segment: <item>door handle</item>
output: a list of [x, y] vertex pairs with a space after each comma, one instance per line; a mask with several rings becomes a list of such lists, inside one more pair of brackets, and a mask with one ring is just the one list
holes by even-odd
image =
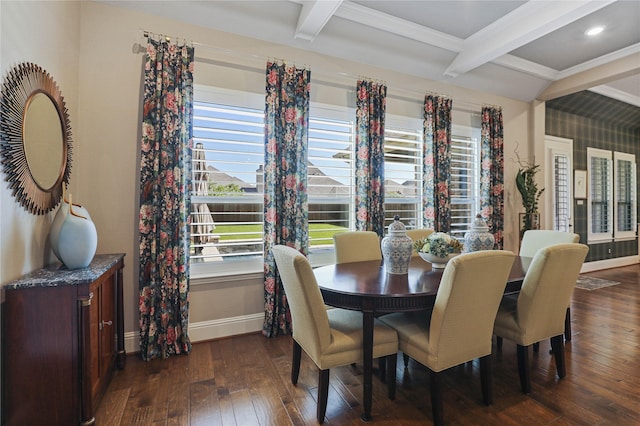
[[99, 325], [99, 330], [102, 330], [106, 325], [110, 326], [114, 323], [111, 321], [101, 321]]

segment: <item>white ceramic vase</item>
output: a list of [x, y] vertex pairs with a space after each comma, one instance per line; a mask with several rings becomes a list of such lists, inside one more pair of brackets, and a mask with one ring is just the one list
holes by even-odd
[[493, 250], [495, 241], [494, 235], [490, 232], [488, 227], [479, 213], [473, 221], [469, 231], [465, 234], [464, 243], [464, 252], [472, 252], [484, 250]]
[[[49, 237], [50, 245], [56, 257], [62, 262], [58, 249], [59, 236], [62, 225], [65, 220], [69, 210], [69, 205], [70, 201], [66, 199], [66, 194], [63, 187], [63, 195], [61, 203], [51, 225]], [[91, 220], [89, 213], [86, 209], [76, 203], [74, 206], [74, 212]]]
[[386, 272], [393, 274], [407, 274], [409, 264], [413, 251], [413, 243], [410, 237], [407, 236], [405, 227], [396, 215], [393, 222], [388, 226], [388, 235], [381, 241], [381, 249], [384, 261]]
[[78, 269], [87, 267], [93, 259], [97, 248], [97, 232], [95, 226], [86, 210], [79, 206], [74, 205], [70, 196], [65, 208], [61, 207], [62, 215], [61, 223], [56, 225], [55, 236], [53, 226], [50, 238], [52, 247], [57, 256], [68, 269]]

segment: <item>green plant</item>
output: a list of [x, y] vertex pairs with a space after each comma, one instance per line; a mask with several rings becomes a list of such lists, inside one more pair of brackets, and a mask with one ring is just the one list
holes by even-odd
[[522, 198], [523, 207], [524, 207], [527, 214], [538, 213], [538, 202], [540, 197], [544, 190], [544, 188], [539, 190], [536, 182], [535, 181], [535, 176], [538, 171], [539, 165], [532, 165], [519, 169], [516, 176], [516, 184]]

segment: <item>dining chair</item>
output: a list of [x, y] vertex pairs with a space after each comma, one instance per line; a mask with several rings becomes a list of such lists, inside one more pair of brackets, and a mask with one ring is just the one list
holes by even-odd
[[349, 231], [335, 234], [333, 235], [336, 260], [336, 264], [372, 260], [382, 260], [382, 255], [380, 245], [380, 238], [374, 231]]
[[[319, 369], [317, 404], [317, 422], [323, 423], [326, 411], [329, 383], [329, 372], [331, 368], [351, 364], [363, 359], [362, 312], [336, 308], [327, 310], [311, 266], [306, 257], [293, 248], [277, 244], [272, 250], [283, 285], [291, 313], [293, 333], [293, 349], [291, 379], [293, 385], [297, 384], [300, 367], [302, 348]], [[388, 395], [390, 399], [395, 399], [395, 369], [398, 347], [398, 340], [396, 332], [376, 319], [374, 323], [373, 350], [373, 358], [386, 358]]]
[[588, 251], [588, 246], [577, 243], [552, 245], [537, 251], [527, 271], [520, 291], [516, 300], [512, 298], [503, 298], [497, 314], [493, 331], [496, 336], [514, 341], [517, 345], [518, 367], [522, 391], [525, 395], [531, 392], [530, 375], [528, 361], [528, 347], [550, 337], [558, 376], [562, 379], [566, 374], [563, 336], [565, 311], [570, 299], [583, 263]]
[[[407, 230], [407, 235], [411, 238], [414, 243], [419, 240], [422, 239], [426, 238], [434, 232], [434, 230], [432, 229], [426, 229], [422, 228], [424, 229], [415, 229]], [[415, 249], [413, 252], [413, 256], [418, 256], [418, 253]]]
[[[565, 243], [579, 243], [579, 235], [574, 233], [550, 230], [527, 230], [524, 234], [521, 243], [519, 255], [523, 257], [529, 257], [533, 258], [538, 250], [551, 245]], [[570, 341], [572, 337], [571, 328], [571, 321], [570, 306], [568, 305], [566, 310], [564, 330], [565, 340]], [[537, 345], [535, 349], [537, 352]]]
[[400, 350], [430, 370], [430, 385], [433, 420], [435, 424], [443, 424], [444, 420], [442, 392], [440, 384], [440, 372], [480, 357], [481, 385], [484, 404], [492, 404], [491, 343], [494, 321], [515, 256], [511, 251], [496, 250], [461, 254], [449, 261], [444, 271], [437, 293], [433, 310], [430, 316], [417, 316], [404, 313], [396, 313], [380, 317], [381, 321], [393, 328], [398, 332]]

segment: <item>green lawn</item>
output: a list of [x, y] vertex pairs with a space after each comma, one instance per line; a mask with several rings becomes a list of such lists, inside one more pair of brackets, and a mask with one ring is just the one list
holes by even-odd
[[[246, 239], [262, 239], [262, 225], [234, 225], [216, 224], [216, 228], [213, 233], [220, 236], [220, 242], [235, 240]], [[328, 224], [310, 224], [310, 237], [314, 239], [323, 239], [318, 241], [313, 241], [310, 245], [328, 244], [335, 233], [347, 231], [347, 228]]]

